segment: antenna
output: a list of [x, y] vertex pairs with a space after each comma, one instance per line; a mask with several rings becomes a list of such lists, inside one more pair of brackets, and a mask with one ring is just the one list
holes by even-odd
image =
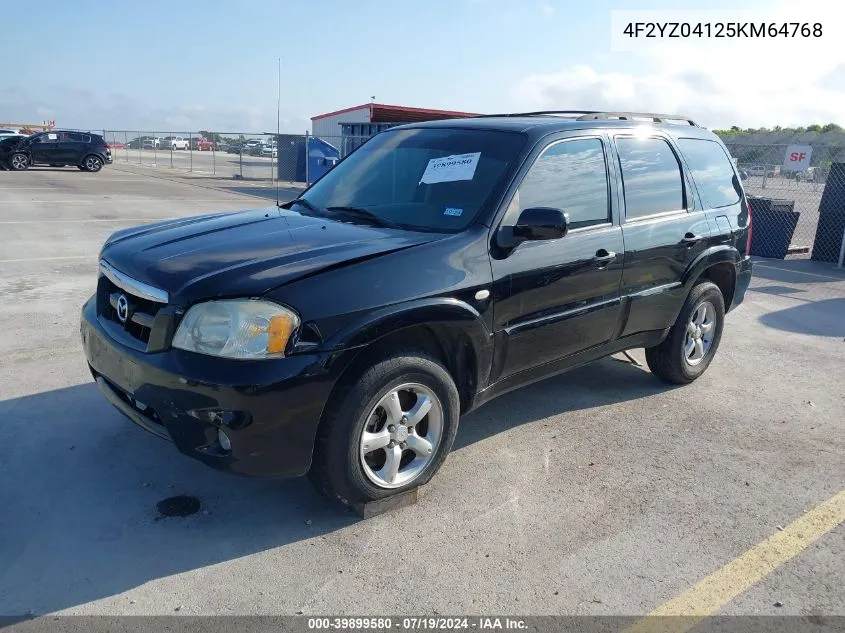
[[[278, 61], [278, 84], [277, 107], [277, 132], [275, 141], [276, 153], [276, 167], [275, 171], [276, 187], [276, 204], [279, 208], [280, 200], [279, 167], [279, 157], [278, 153], [280, 148], [280, 114], [281, 92], [281, 61], [279, 56]], [[307, 158], [307, 147], [306, 149], [306, 160]]]

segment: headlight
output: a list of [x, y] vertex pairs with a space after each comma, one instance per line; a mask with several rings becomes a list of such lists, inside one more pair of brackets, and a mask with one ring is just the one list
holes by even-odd
[[266, 301], [244, 299], [212, 301], [198, 304], [190, 308], [178, 327], [171, 346], [181, 349], [216, 356], [238, 359], [282, 358], [289, 339], [300, 324], [298, 316], [292, 311], [280, 305]]

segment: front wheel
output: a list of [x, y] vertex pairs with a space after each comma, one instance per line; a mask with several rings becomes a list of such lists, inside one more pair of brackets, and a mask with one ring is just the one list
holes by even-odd
[[29, 166], [29, 162], [28, 158], [25, 154], [21, 153], [13, 153], [9, 160], [9, 165], [11, 169], [17, 171], [21, 171], [26, 170]]
[[711, 362], [719, 346], [724, 324], [725, 311], [723, 294], [716, 285], [708, 281], [701, 281], [693, 287], [666, 339], [657, 346], [646, 349], [646, 361], [651, 371], [664, 381], [677, 384], [688, 384], [703, 374]]
[[460, 409], [458, 391], [450, 374], [438, 361], [421, 352], [408, 350], [393, 353], [372, 364], [357, 380], [336, 393], [328, 406], [317, 437], [310, 477], [315, 486], [326, 496], [348, 505], [382, 498], [423, 485], [434, 475], [450, 450], [457, 432]]

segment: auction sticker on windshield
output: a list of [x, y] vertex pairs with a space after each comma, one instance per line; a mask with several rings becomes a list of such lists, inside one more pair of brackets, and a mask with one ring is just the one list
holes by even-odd
[[481, 154], [480, 152], [457, 155], [452, 155], [430, 160], [420, 180], [420, 184], [432, 184], [457, 181], [472, 180]]

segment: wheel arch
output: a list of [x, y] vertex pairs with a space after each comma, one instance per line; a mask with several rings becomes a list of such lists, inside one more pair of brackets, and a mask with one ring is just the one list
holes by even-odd
[[726, 312], [730, 310], [732, 306], [736, 284], [736, 265], [741, 261], [742, 257], [736, 249], [730, 246], [722, 245], [706, 250], [693, 261], [687, 269], [682, 280], [686, 296], [692, 288], [702, 279], [709, 280], [719, 288], [723, 296]]
[[351, 380], [378, 356], [396, 348], [418, 349], [441, 362], [453, 378], [460, 394], [462, 413], [472, 408], [476, 392], [486, 384], [492, 359], [492, 336], [478, 311], [467, 303], [455, 299], [440, 298], [413, 302], [373, 313], [350, 324], [325, 341], [326, 347], [336, 349], [359, 349], [341, 373], [332, 394]]

